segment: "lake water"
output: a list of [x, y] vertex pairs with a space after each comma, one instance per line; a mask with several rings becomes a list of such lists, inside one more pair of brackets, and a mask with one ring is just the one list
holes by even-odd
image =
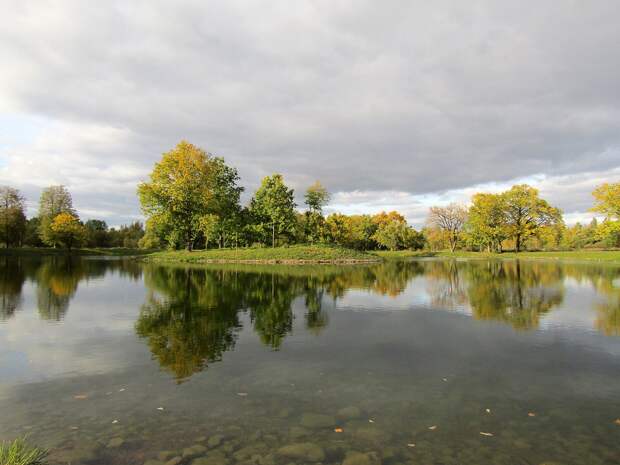
[[401, 464], [620, 464], [620, 268], [613, 265], [548, 261], [424, 260], [357, 266], [226, 266], [188, 267], [160, 266], [128, 260], [68, 259], [58, 257], [43, 260], [0, 258], [0, 440], [28, 435], [30, 441], [51, 448], [50, 462], [59, 464], [168, 465], [279, 465], [312, 463], [356, 465]]

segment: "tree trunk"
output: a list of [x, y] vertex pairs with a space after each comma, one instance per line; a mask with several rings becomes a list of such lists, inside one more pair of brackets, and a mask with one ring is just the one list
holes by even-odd
[[273, 222], [272, 225], [272, 248], [275, 248], [275, 222]]
[[515, 240], [515, 249], [518, 254], [520, 251], [521, 239], [521, 235], [519, 234], [517, 234]]

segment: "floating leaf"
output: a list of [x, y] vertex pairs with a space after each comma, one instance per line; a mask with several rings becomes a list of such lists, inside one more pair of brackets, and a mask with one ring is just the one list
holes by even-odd
[[162, 411], [165, 409], [162, 407], [158, 407], [157, 410]]
[[491, 413], [491, 409], [487, 408], [486, 410], [487, 411], [485, 412], [490, 414]]
[[435, 425], [428, 427], [429, 430], [434, 430], [438, 427]]
[[367, 421], [370, 423], [374, 423], [374, 420], [370, 419]]
[[529, 412], [528, 415], [530, 417], [535, 417], [536, 415], [537, 414], [533, 412]]
[[618, 425], [620, 425], [620, 418], [616, 419], [614, 423]]
[[416, 446], [416, 444], [414, 443], [408, 443], [407, 446], [411, 448], [417, 447]]
[[494, 436], [493, 433], [485, 432], [480, 432], [480, 435], [487, 436]]
[[343, 431], [343, 429], [339, 427], [338, 427], [334, 429], [334, 432], [338, 433], [342, 433]]
[[74, 399], [79, 400], [83, 400], [88, 398], [88, 396], [84, 394], [77, 394], [79, 395], [74, 395]]
[[248, 394], [244, 392], [240, 392], [236, 394], [239, 396], [244, 397], [248, 395]]

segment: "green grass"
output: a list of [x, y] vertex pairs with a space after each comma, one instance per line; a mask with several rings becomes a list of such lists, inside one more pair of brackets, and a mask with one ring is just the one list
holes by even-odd
[[400, 260], [410, 258], [430, 257], [437, 255], [437, 252], [433, 252], [424, 250], [403, 250], [395, 251], [379, 250], [368, 252], [379, 257], [383, 259], [390, 260]]
[[48, 455], [48, 451], [28, 444], [25, 439], [20, 438], [13, 441], [0, 443], [0, 465], [42, 465], [46, 463], [45, 459]]
[[91, 256], [128, 256], [143, 255], [153, 253], [153, 250], [148, 250], [133, 248], [81, 248], [69, 250], [61, 248], [29, 247], [23, 247], [19, 248], [0, 248], [0, 256], [55, 256], [64, 255]]
[[436, 252], [422, 252], [416, 256], [432, 256], [450, 258], [475, 258], [479, 259], [486, 258], [494, 258], [547, 259], [568, 260], [579, 261], [593, 261], [620, 262], [620, 250], [575, 250], [573, 251], [540, 251], [532, 252], [526, 251], [517, 253], [513, 252], [496, 253], [480, 252], [459, 251], [451, 252], [446, 251]]
[[147, 255], [147, 259], [151, 261], [162, 261], [196, 263], [212, 263], [217, 262], [242, 263], [246, 262], [267, 263], [338, 263], [379, 261], [378, 257], [368, 253], [331, 245], [294, 245], [286, 247], [277, 247], [226, 249], [197, 250], [190, 252], [183, 250], [158, 252]]

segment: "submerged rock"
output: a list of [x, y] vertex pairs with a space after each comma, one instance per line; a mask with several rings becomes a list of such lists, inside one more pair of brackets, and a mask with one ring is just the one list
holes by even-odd
[[107, 447], [108, 448], [117, 448], [123, 445], [125, 441], [124, 440], [123, 438], [119, 437], [115, 437], [108, 442]]
[[184, 459], [189, 459], [197, 457], [204, 454], [207, 450], [208, 449], [204, 446], [199, 444], [197, 444], [190, 447], [183, 449], [182, 455]]
[[183, 458], [179, 456], [176, 456], [165, 462], [165, 465], [179, 465], [183, 460]]
[[310, 413], [302, 414], [301, 424], [303, 427], [315, 429], [320, 428], [327, 428], [335, 425], [336, 422], [334, 417], [327, 415]]
[[174, 457], [176, 455], [178, 455], [173, 451], [160, 451], [157, 456], [158, 460], [166, 462], [167, 461]]
[[316, 444], [307, 442], [305, 443], [298, 443], [285, 446], [278, 449], [277, 454], [284, 458], [302, 460], [310, 462], [318, 462], [324, 460], [325, 456], [323, 448]]
[[224, 439], [224, 435], [220, 434], [216, 434], [208, 439], [207, 444], [209, 448], [214, 448], [220, 445]]
[[195, 459], [191, 463], [191, 465], [228, 465], [229, 461], [226, 456], [222, 452], [215, 451], [208, 454], [207, 456]]
[[358, 409], [360, 408], [353, 406], [349, 406], [351, 407], [347, 407], [340, 409], [337, 413], [337, 417], [342, 420], [348, 420], [357, 419], [361, 417], [361, 409]]
[[366, 453], [362, 453], [354, 451], [348, 451], [342, 464], [343, 465], [380, 465], [381, 461], [376, 453], [372, 452]]

